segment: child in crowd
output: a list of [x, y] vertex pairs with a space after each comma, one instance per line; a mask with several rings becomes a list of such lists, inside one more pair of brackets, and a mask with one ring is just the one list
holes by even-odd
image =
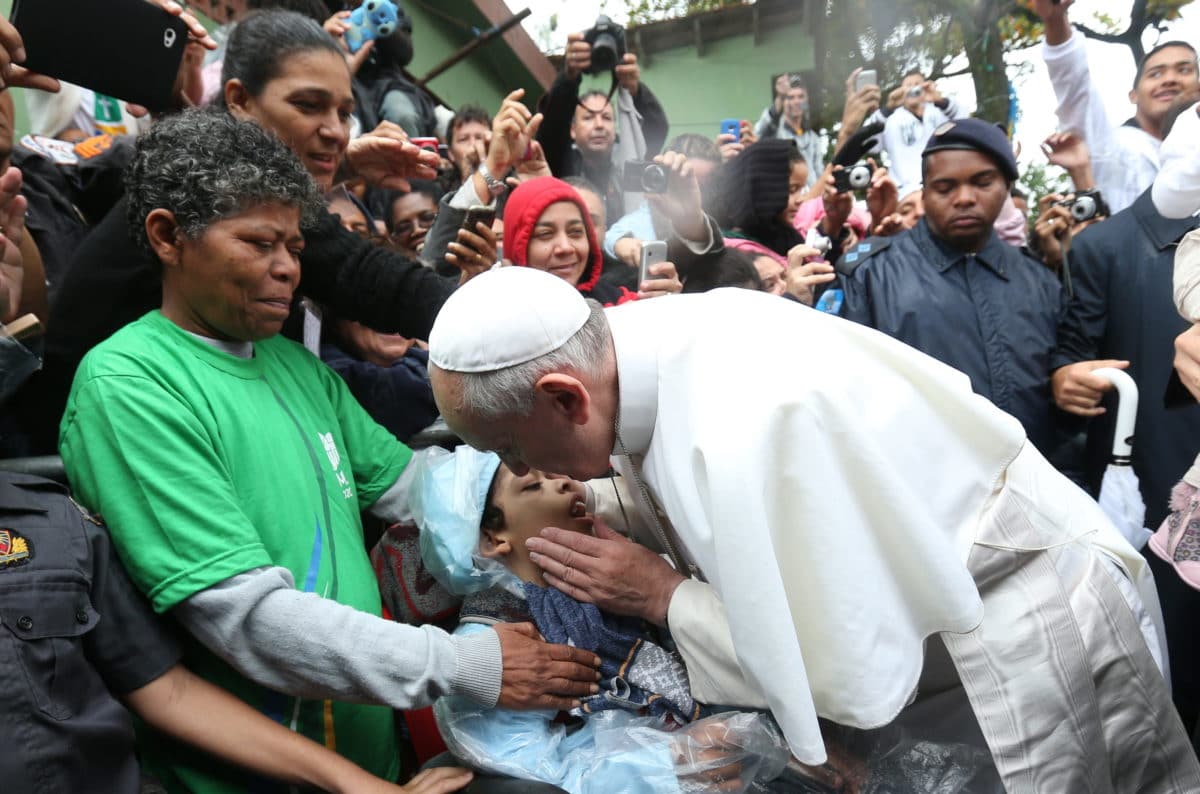
[[780, 732], [767, 714], [744, 712], [714, 713], [692, 699], [686, 671], [669, 638], [641, 621], [605, 613], [545, 585], [540, 569], [530, 559], [524, 542], [548, 525], [591, 533], [587, 486], [579, 482], [534, 471], [518, 477], [494, 455], [462, 446], [454, 454], [438, 450], [420, 459], [416, 475], [414, 513], [421, 530], [421, 548], [426, 567], [448, 590], [465, 596], [456, 635], [469, 635], [495, 623], [532, 621], [547, 640], [569, 643], [594, 651], [602, 659], [600, 691], [568, 715], [481, 708], [460, 698], [442, 698], [434, 708], [439, 727], [452, 753], [478, 767], [514, 776], [548, 782], [572, 792], [667, 792], [697, 790], [745, 791], [757, 781], [779, 776], [789, 756]]

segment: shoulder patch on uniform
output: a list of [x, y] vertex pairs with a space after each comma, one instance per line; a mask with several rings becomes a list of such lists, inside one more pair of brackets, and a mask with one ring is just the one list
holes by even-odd
[[73, 150], [79, 159], [85, 160], [91, 159], [102, 154], [112, 148], [114, 141], [113, 136], [108, 134], [103, 134], [91, 137], [76, 143]]
[[0, 529], [0, 572], [13, 569], [29, 562], [33, 555], [33, 548], [29, 541], [18, 534], [12, 529]]
[[853, 274], [859, 267], [871, 257], [888, 248], [892, 241], [890, 237], [872, 237], [859, 244], [852, 250], [846, 252], [837, 262], [835, 268], [840, 274], [848, 276]]

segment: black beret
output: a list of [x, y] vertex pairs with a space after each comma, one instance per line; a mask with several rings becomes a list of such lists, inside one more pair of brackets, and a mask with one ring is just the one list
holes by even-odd
[[1018, 178], [1018, 170], [1011, 143], [1001, 128], [994, 124], [975, 117], [946, 122], [933, 132], [922, 154], [922, 159], [932, 153], [945, 150], [969, 150], [981, 152], [993, 159], [1010, 182], [1015, 182]]

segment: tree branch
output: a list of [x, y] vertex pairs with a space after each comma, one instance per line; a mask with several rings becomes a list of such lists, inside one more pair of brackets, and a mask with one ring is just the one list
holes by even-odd
[[1082, 34], [1088, 38], [1108, 43], [1119, 44], [1126, 44], [1130, 31], [1128, 30], [1120, 34], [1104, 33], [1091, 28], [1081, 23], [1075, 22], [1074, 25]]

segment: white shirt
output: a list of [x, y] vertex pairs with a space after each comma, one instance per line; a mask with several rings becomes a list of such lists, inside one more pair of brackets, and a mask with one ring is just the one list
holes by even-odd
[[[948, 121], [960, 118], [965, 115], [952, 98], [944, 111], [933, 103], [926, 103], [920, 118], [906, 108], [900, 106], [886, 118], [882, 140], [882, 147], [888, 158], [888, 166], [892, 176], [899, 185], [921, 184], [922, 180], [921, 165], [923, 151], [934, 131]], [[883, 116], [878, 111], [867, 123], [872, 123]]]
[[[884, 335], [767, 294], [727, 289], [607, 310], [616, 350], [620, 396], [620, 434], [653, 498], [671, 519], [682, 556], [712, 585], [710, 594], [697, 582], [680, 594], [728, 614], [729, 642], [748, 687], [762, 693], [799, 761], [820, 764], [826, 757], [816, 717], [863, 729], [889, 723], [910, 700], [922, 669], [924, 639], [933, 632], [969, 632], [982, 620], [982, 604], [965, 562], [983, 507], [1025, 440], [1020, 424], [973, 393], [964, 375]], [[746, 345], [728, 327], [752, 327], [773, 338], [820, 339], [822, 344], [799, 346], [783, 366], [770, 350]], [[619, 447], [613, 454], [632, 487], [636, 480]], [[693, 681], [693, 693], [719, 703], [701, 681]], [[697, 660], [696, 648], [684, 649], [690, 675]], [[669, 619], [678, 636], [677, 611], [673, 601]], [[638, 500], [640, 522], [649, 526], [644, 503]]]
[[1107, 112], [1103, 98], [1091, 78], [1083, 37], [1072, 32], [1072, 37], [1061, 45], [1044, 45], [1043, 55], [1059, 105], [1056, 111], [1061, 131], [1073, 131], [1081, 135], [1088, 145], [1096, 182], [1113, 214], [1130, 206], [1134, 200], [1149, 188], [1159, 170], [1160, 140], [1137, 127], [1114, 124]]

